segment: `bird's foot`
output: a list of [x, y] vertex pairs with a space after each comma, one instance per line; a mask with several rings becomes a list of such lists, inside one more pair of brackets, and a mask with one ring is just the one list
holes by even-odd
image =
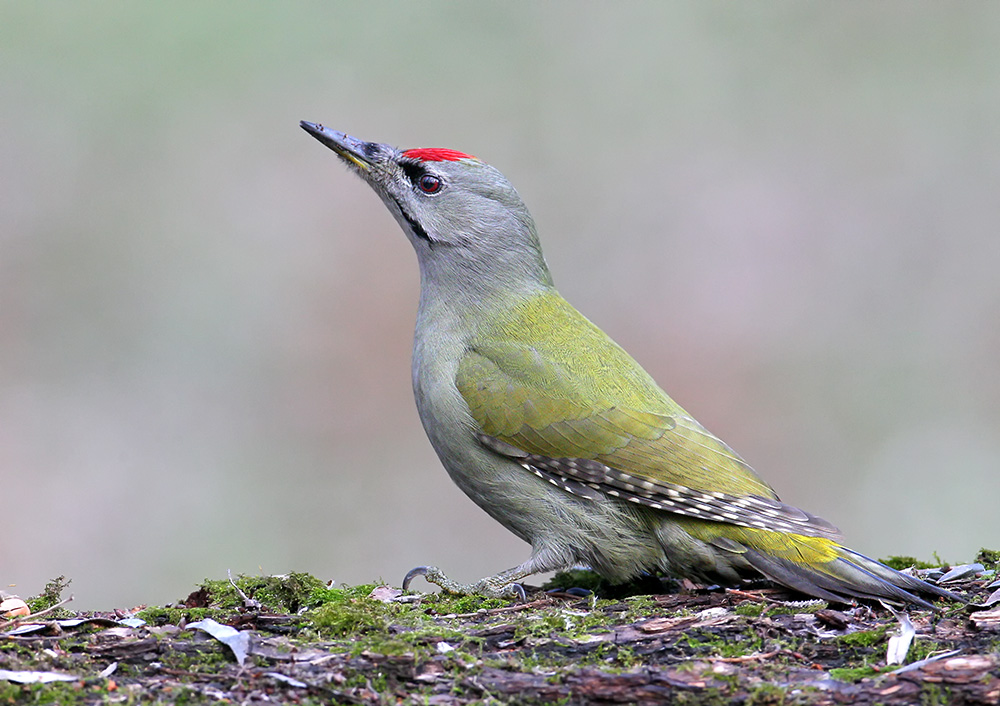
[[522, 576], [513, 575], [506, 571], [470, 584], [461, 584], [449, 578], [437, 567], [429, 566], [419, 566], [408, 572], [402, 583], [402, 589], [407, 590], [412, 580], [418, 576], [423, 576], [425, 580], [440, 587], [446, 592], [461, 595], [479, 595], [490, 598], [516, 599], [522, 602], [526, 601], [526, 592], [522, 585], [515, 581]]

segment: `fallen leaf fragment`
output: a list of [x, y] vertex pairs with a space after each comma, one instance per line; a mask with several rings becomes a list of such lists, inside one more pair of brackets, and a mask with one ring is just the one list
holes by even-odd
[[945, 660], [949, 660], [959, 654], [961, 650], [954, 650], [945, 652], [917, 661], [888, 673], [895, 675], [921, 669], [935, 662]]
[[391, 602], [402, 595], [403, 591], [392, 587], [383, 585], [373, 589], [369, 595], [368, 598], [380, 601], [380, 602], [387, 603]]
[[984, 565], [977, 563], [973, 563], [954, 567], [938, 579], [938, 583], [946, 583], [960, 581], [970, 579], [984, 572]]
[[7, 618], [12, 618], [30, 615], [30, 610], [26, 603], [22, 599], [15, 597], [11, 597], [3, 600], [0, 604], [0, 617]]
[[1000, 627], [1000, 607], [985, 611], [980, 611], [973, 613], [969, 616], [970, 621], [979, 629], [995, 628]]
[[903, 664], [916, 635], [916, 631], [906, 611], [898, 611], [890, 605], [883, 602], [883, 606], [893, 613], [900, 625], [900, 634], [889, 637], [886, 660], [887, 665]]
[[23, 684], [38, 683], [45, 683], [61, 681], [78, 681], [80, 677], [55, 672], [35, 671], [18, 671], [0, 670], [0, 679]]
[[638, 630], [644, 633], [651, 634], [657, 633], [689, 626], [696, 622], [697, 618], [693, 616], [686, 616], [682, 617], [664, 617], [654, 618], [637, 625]]
[[30, 633], [46, 629], [48, 626], [41, 623], [26, 623], [7, 631], [2, 634], [10, 636]]
[[996, 603], [1000, 602], [1000, 587], [997, 587], [980, 605], [984, 607], [988, 607]]
[[239, 665], [243, 665], [249, 652], [250, 642], [250, 634], [246, 631], [239, 631], [230, 626], [221, 624], [209, 617], [203, 620], [188, 624], [186, 628], [203, 630], [216, 639], [230, 647]]
[[308, 688], [308, 684], [292, 677], [283, 674], [278, 672], [265, 672], [263, 675], [297, 688]]

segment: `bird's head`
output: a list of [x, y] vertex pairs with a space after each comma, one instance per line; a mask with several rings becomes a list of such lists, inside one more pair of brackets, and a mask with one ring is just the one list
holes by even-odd
[[424, 278], [445, 276], [462, 280], [464, 285], [482, 290], [492, 288], [490, 280], [502, 280], [505, 286], [551, 286], [551, 279], [544, 261], [532, 218], [515, 189], [499, 171], [475, 157], [451, 149], [431, 148], [400, 150], [387, 144], [362, 141], [318, 124], [301, 121], [301, 127], [332, 150], [374, 189], [397, 220], [416, 250]]

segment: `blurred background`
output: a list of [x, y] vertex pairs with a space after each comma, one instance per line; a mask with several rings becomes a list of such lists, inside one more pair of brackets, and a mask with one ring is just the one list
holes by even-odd
[[373, 193], [297, 125], [301, 118], [402, 147], [445, 146], [476, 154], [505, 172], [531, 208], [562, 294], [627, 348], [682, 405], [736, 449], [790, 502], [832, 520], [858, 551], [968, 562], [982, 545], [1000, 549], [1000, 6], [903, 3], [698, 3], [354, 3], [170, 2], [0, 3], [0, 587], [30, 596], [57, 574], [72, 577], [77, 608], [112, 608], [182, 599], [204, 577], [300, 570], [342, 582], [399, 581], [411, 566], [433, 562], [465, 582], [522, 562], [529, 549], [454, 489], [422, 434], [410, 393], [409, 350], [418, 289], [416, 261], [402, 233]]

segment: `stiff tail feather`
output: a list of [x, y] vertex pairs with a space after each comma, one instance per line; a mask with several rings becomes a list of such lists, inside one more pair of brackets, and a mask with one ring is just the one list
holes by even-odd
[[841, 602], [852, 599], [882, 600], [895, 604], [911, 604], [927, 609], [938, 610], [920, 595], [963, 601], [960, 597], [943, 588], [898, 571], [848, 548], [835, 544], [836, 559], [820, 564], [804, 564], [766, 554], [749, 546], [742, 555], [750, 565], [769, 579], [809, 595], [825, 600]]

